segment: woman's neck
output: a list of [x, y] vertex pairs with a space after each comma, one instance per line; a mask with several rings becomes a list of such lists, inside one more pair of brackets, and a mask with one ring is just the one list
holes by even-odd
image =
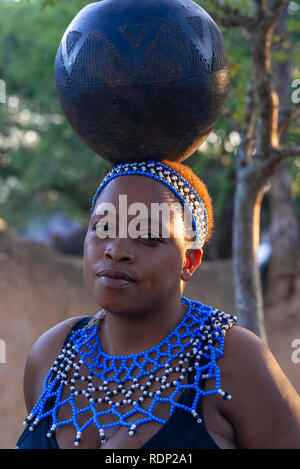
[[178, 297], [173, 303], [168, 302], [167, 306], [159, 304], [151, 314], [140, 314], [133, 316], [117, 315], [105, 310], [105, 318], [101, 323], [99, 331], [99, 337], [102, 350], [109, 355], [129, 355], [143, 352], [157, 345], [176, 327], [187, 312], [187, 306], [182, 303]]

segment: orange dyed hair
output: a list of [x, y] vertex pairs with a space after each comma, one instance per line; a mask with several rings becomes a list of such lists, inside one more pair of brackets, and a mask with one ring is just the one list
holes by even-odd
[[212, 200], [210, 195], [209, 195], [207, 187], [203, 180], [198, 177], [190, 167], [181, 163], [174, 162], [167, 160], [163, 160], [162, 163], [168, 166], [175, 171], [187, 181], [191, 185], [198, 195], [203, 203], [207, 214], [208, 222], [208, 231], [205, 243], [209, 241], [212, 235], [214, 226], [214, 220]]

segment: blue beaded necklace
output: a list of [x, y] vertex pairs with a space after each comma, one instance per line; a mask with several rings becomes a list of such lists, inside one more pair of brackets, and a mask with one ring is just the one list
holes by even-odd
[[[167, 421], [155, 415], [154, 410], [157, 403], [163, 401], [170, 403], [170, 417], [175, 408], [179, 407], [191, 413], [200, 424], [201, 420], [196, 410], [201, 395], [219, 393], [225, 400], [232, 397], [220, 388], [220, 370], [216, 362], [223, 354], [225, 333], [227, 329], [235, 324], [237, 317], [196, 301], [192, 301], [183, 296], [180, 301], [189, 308], [180, 322], [161, 343], [143, 353], [115, 356], [106, 354], [99, 343], [98, 324], [93, 323], [75, 331], [53, 364], [45, 380], [42, 394], [24, 424], [29, 426], [29, 430], [33, 431], [42, 419], [51, 416], [53, 423], [46, 436], [51, 437], [58, 426], [73, 424], [76, 430], [75, 446], [79, 445], [84, 430], [93, 423], [99, 432], [101, 443], [106, 440], [105, 429], [118, 426], [126, 427], [130, 436], [134, 435], [138, 426], [144, 423], [155, 421], [163, 424]], [[176, 401], [175, 397], [182, 391], [188, 389], [195, 390], [195, 397], [191, 407]], [[72, 409], [72, 417], [66, 420], [58, 420], [58, 410], [68, 403]], [[199, 388], [200, 379], [215, 378], [215, 388], [209, 391]], [[76, 404], [77, 396], [85, 396], [88, 406], [77, 409]], [[194, 382], [190, 384], [183, 384], [186, 374], [194, 370]], [[79, 424], [78, 417], [85, 412], [88, 416], [84, 424]], [[63, 400], [62, 393], [67, 385], [71, 394]], [[103, 417], [109, 415], [113, 417], [111, 423], [103, 423]], [[46, 410], [50, 398], [55, 401], [50, 410]], [[88, 374], [79, 373], [83, 367], [88, 370]], [[132, 422], [132, 416], [143, 415]], [[171, 366], [175, 359], [177, 366]], [[205, 364], [199, 364], [204, 358]], [[190, 367], [190, 360], [195, 362]], [[176, 379], [171, 378], [175, 372]], [[76, 385], [80, 382], [80, 390]]]

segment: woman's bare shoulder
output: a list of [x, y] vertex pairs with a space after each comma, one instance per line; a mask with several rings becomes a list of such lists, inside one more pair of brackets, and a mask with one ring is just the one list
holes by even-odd
[[224, 345], [224, 355], [219, 361], [221, 372], [221, 387], [232, 395], [232, 399], [222, 404], [222, 413], [233, 425], [239, 446], [243, 448], [300, 448], [300, 399], [297, 392], [283, 371], [269, 348], [257, 335], [242, 327], [234, 326], [226, 334]]
[[63, 346], [65, 338], [77, 322], [85, 316], [77, 316], [65, 320], [51, 328], [41, 335], [35, 342], [31, 348], [26, 361], [23, 384], [25, 401], [28, 412], [30, 412], [40, 394], [41, 394], [44, 380], [48, 373], [51, 366], [55, 359], [59, 354]]

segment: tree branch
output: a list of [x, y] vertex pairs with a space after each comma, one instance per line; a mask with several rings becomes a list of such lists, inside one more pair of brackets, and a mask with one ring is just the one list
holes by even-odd
[[259, 129], [257, 143], [257, 153], [264, 156], [268, 155], [269, 147], [272, 138], [273, 118], [274, 109], [271, 83], [270, 62], [270, 37], [271, 33], [262, 26], [253, 33], [251, 39], [253, 67], [253, 83], [258, 102]]
[[224, 109], [223, 113], [224, 115], [227, 119], [230, 124], [233, 128], [235, 130], [239, 133], [241, 132], [241, 129], [239, 124], [234, 118], [230, 111], [228, 109]]
[[293, 146], [286, 148], [283, 149], [279, 151], [278, 160], [279, 158], [280, 162], [290, 157], [300, 156], [300, 145], [293, 145]]
[[261, 18], [265, 11], [267, 7], [265, 0], [252, 0], [253, 5], [254, 13], [257, 18]]
[[283, 134], [284, 134], [292, 120], [296, 118], [299, 114], [300, 116], [300, 102], [299, 105], [287, 113], [285, 113], [281, 120], [279, 122], [279, 127], [278, 131], [279, 133], [279, 137], [281, 138]]
[[287, 148], [272, 148], [270, 152], [268, 157], [264, 158], [263, 155], [255, 155], [252, 168], [254, 174], [255, 172], [255, 178], [259, 180], [262, 187], [265, 184], [267, 179], [271, 177], [274, 173], [275, 169], [285, 160], [290, 157], [300, 156], [300, 145], [294, 145]]
[[245, 117], [245, 126], [244, 126], [246, 134], [246, 139], [249, 143], [251, 141], [254, 135], [255, 129], [256, 120], [255, 105], [255, 96], [254, 92], [253, 81], [251, 80], [248, 85], [247, 96], [246, 108]]
[[274, 13], [279, 9], [286, 3], [290, 1], [288, 0], [268, 0], [268, 10]]
[[265, 14], [267, 27], [272, 27], [276, 22], [280, 15], [282, 10], [287, 2], [289, 2], [289, 0], [269, 0], [268, 5], [268, 9], [267, 9]]
[[244, 124], [240, 131], [241, 138], [242, 142], [240, 146], [239, 150], [236, 156], [237, 164], [237, 168], [241, 168], [246, 166], [251, 160], [255, 149], [256, 141], [254, 137], [256, 120], [255, 103], [255, 96], [253, 86], [253, 81], [251, 80], [248, 85], [247, 90], [247, 97]]
[[212, 12], [211, 15], [216, 23], [220, 24], [225, 27], [244, 27], [247, 29], [251, 29], [254, 25], [254, 21], [252, 17], [244, 16], [240, 12], [237, 8], [233, 8], [227, 5], [223, 5], [219, 0], [214, 0], [214, 4], [221, 13]]

